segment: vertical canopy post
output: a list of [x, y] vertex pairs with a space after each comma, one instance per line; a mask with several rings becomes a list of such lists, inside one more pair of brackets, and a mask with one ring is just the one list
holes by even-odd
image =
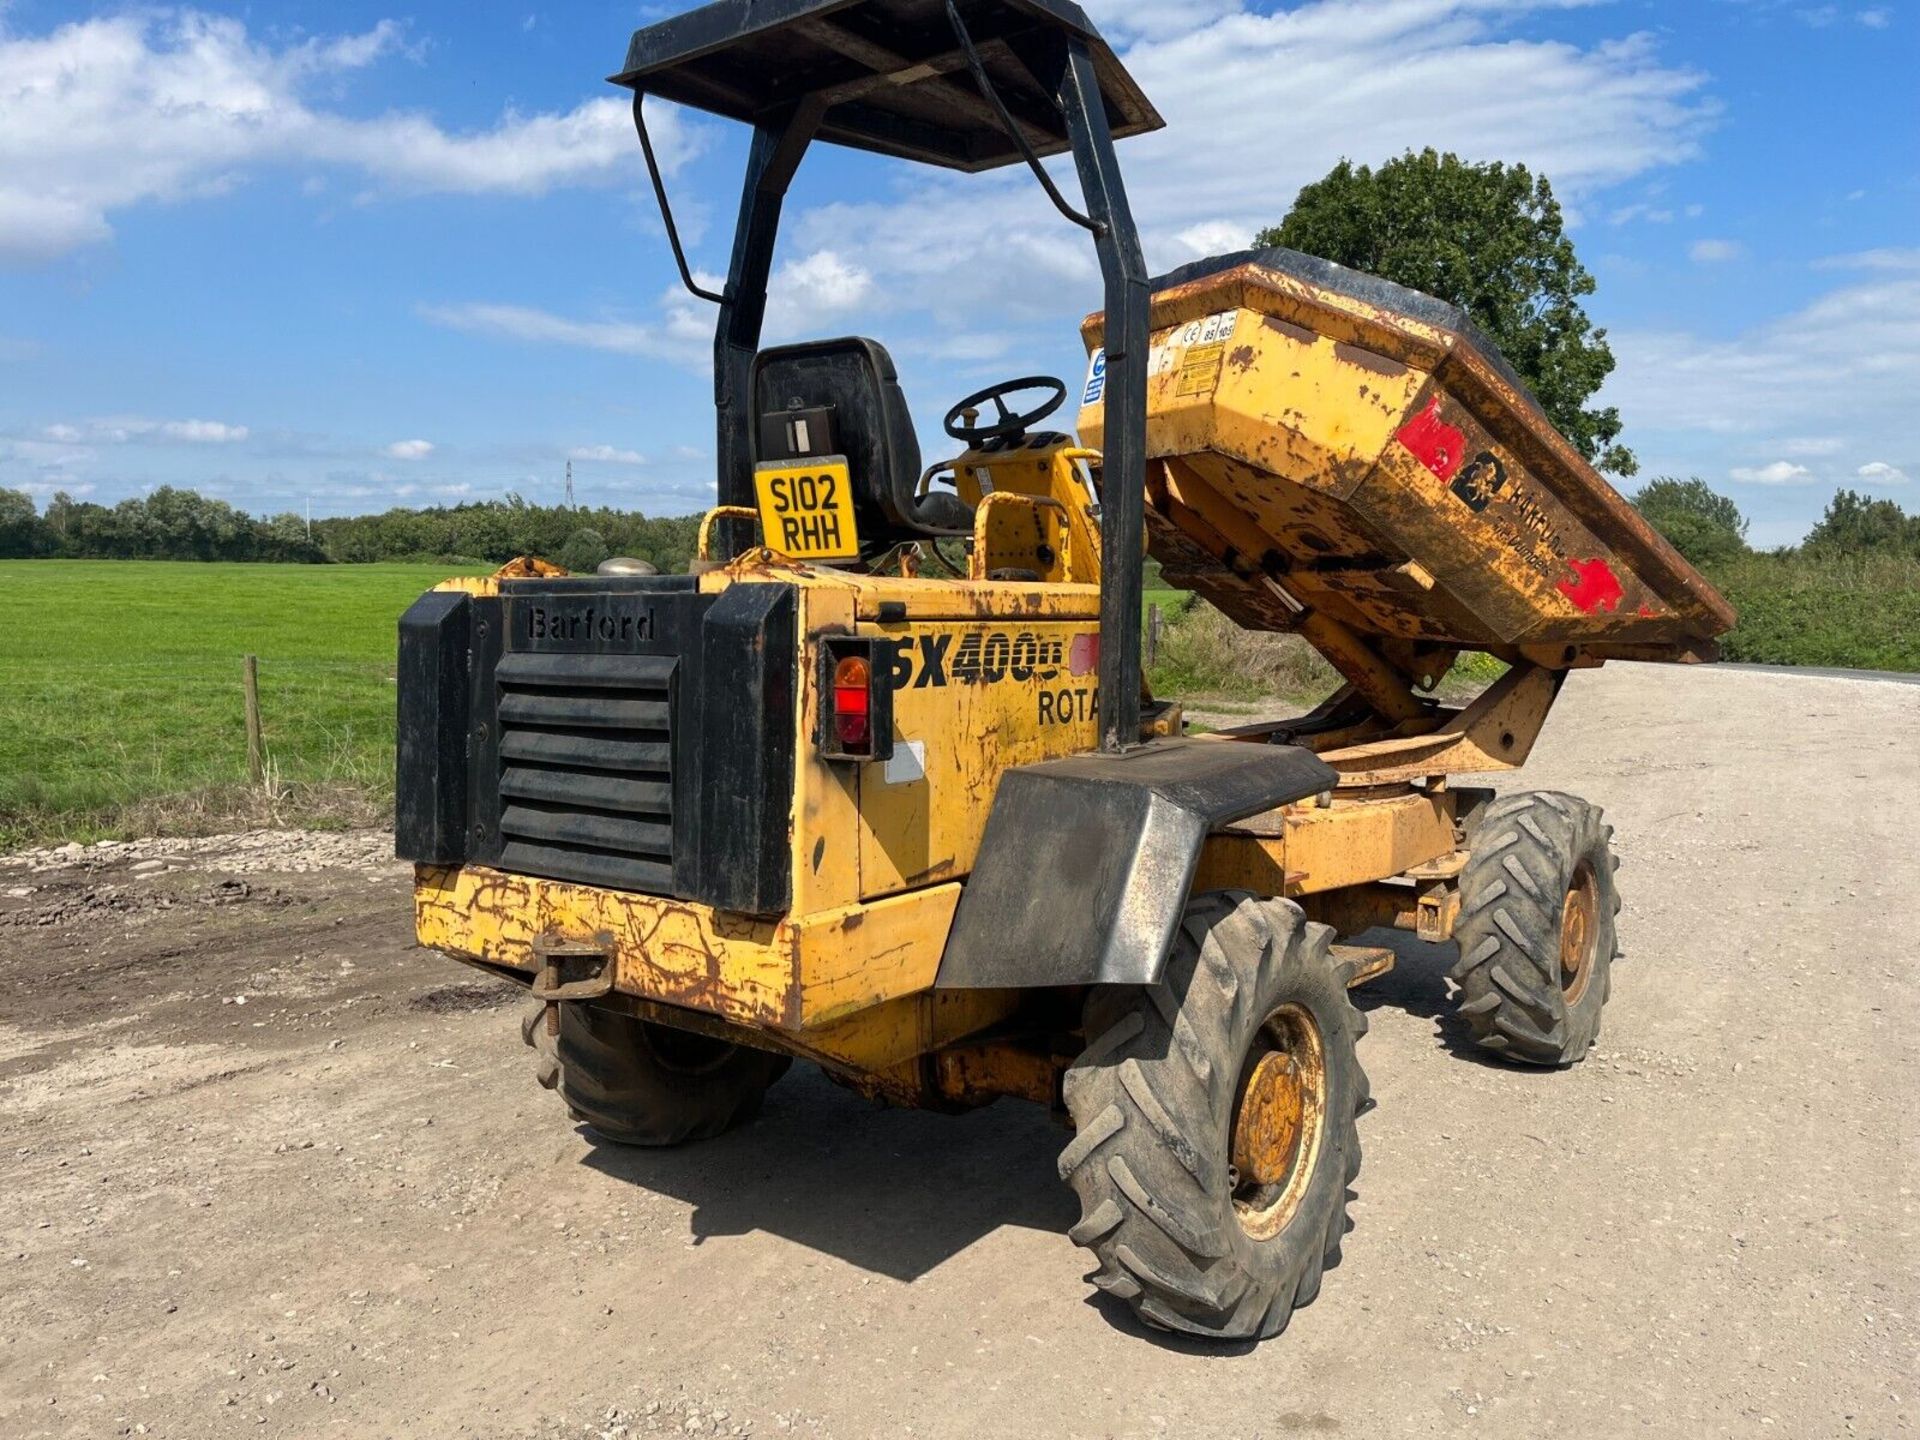
[[1099, 670], [1101, 749], [1111, 753], [1139, 744], [1141, 678], [1141, 608], [1149, 293], [1147, 271], [1114, 149], [1110, 127], [1092, 56], [1083, 37], [1068, 35], [1057, 93], [1066, 121], [1087, 213], [1101, 227], [1094, 236], [1105, 287], [1105, 416], [1101, 498], [1102, 569]]
[[728, 276], [718, 313], [714, 346], [717, 495], [722, 506], [752, 506], [755, 500], [752, 479], [752, 364], [760, 344], [770, 272], [783, 203], [791, 180], [817, 129], [825, 106], [811, 99], [791, 108], [783, 117], [756, 123], [750, 145]]

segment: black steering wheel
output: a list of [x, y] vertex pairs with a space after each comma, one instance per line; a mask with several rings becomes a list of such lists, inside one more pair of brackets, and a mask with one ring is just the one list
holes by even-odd
[[[1029, 427], [1050, 415], [1063, 404], [1066, 393], [1066, 386], [1060, 379], [1046, 376], [1030, 376], [998, 383], [967, 396], [953, 406], [944, 417], [943, 428], [949, 436], [973, 448], [980, 448], [991, 442], [1015, 440], [1025, 435]], [[1042, 389], [1053, 392], [1044, 402], [1029, 410], [1016, 412], [1009, 409], [1004, 397], [1024, 391]], [[999, 417], [995, 423], [988, 425], [958, 423], [964, 412], [976, 411], [987, 402], [992, 402]]]

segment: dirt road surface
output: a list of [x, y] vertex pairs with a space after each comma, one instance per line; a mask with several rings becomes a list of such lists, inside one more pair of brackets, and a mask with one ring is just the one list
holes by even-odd
[[378, 835], [158, 843], [0, 864], [0, 1435], [39, 1436], [1348, 1436], [1892, 1436], [1914, 1429], [1920, 1389], [1920, 1007], [1910, 920], [1919, 889], [1920, 691], [1857, 681], [1617, 667], [1573, 678], [1527, 778], [1594, 798], [1619, 828], [1625, 949], [1599, 1050], [1572, 1072], [1516, 1072], [1462, 1052], [1444, 1000], [1446, 952], [1408, 945], [1398, 971], [1365, 993], [1374, 1026], [1362, 1049], [1379, 1104], [1361, 1123], [1366, 1155], [1344, 1263], [1279, 1341], [1227, 1354], [1153, 1337], [1090, 1296], [1064, 1233], [1076, 1210], [1052, 1168], [1064, 1136], [1040, 1111], [1010, 1102], [960, 1118], [875, 1110], [810, 1071], [795, 1070], [745, 1132], [678, 1152], [595, 1146], [531, 1080], [510, 992], [410, 946], [404, 875]]

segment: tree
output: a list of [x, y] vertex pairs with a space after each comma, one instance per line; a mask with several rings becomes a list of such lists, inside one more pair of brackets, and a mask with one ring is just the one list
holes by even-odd
[[1662, 476], [1650, 481], [1631, 500], [1647, 520], [1691, 563], [1705, 567], [1726, 561], [1748, 552], [1745, 537], [1748, 523], [1733, 500], [1712, 490], [1703, 479]]
[[1520, 165], [1472, 164], [1428, 148], [1370, 168], [1342, 160], [1326, 177], [1303, 188], [1282, 223], [1259, 233], [1257, 244], [1287, 246], [1417, 289], [1460, 307], [1491, 340], [1531, 389], [1552, 423], [1597, 467], [1626, 477], [1638, 470], [1634, 455], [1615, 441], [1622, 427], [1617, 409], [1587, 406], [1615, 365], [1604, 329], [1594, 329], [1579, 300], [1596, 289], [1592, 275], [1579, 263], [1548, 181]]
[[1806, 538], [1805, 548], [1811, 552], [1833, 555], [1902, 553], [1920, 556], [1920, 516], [1908, 517], [1893, 500], [1872, 498], [1845, 488], [1835, 494], [1823, 516]]
[[38, 515], [32, 498], [24, 492], [0, 487], [0, 558], [24, 558], [42, 554], [47, 547], [47, 536], [44, 523]]
[[326, 558], [318, 545], [310, 538], [308, 525], [299, 513], [284, 512], [256, 524], [258, 558], [277, 561], [310, 563], [322, 561]]
[[566, 539], [557, 556], [558, 563], [574, 574], [592, 574], [598, 565], [608, 558], [610, 553], [605, 539], [597, 530], [590, 528], [579, 528]]

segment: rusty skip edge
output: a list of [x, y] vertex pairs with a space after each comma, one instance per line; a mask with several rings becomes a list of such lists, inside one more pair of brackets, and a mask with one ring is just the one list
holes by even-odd
[[[1545, 417], [1534, 397], [1508, 382], [1469, 339], [1356, 298], [1325, 291], [1301, 279], [1250, 263], [1161, 291], [1152, 298], [1150, 324], [1155, 332], [1226, 304], [1270, 315], [1278, 307], [1315, 321], [1308, 329], [1333, 339], [1351, 364], [1368, 343], [1385, 349], [1393, 360], [1428, 372], [1431, 390], [1450, 393], [1579, 520], [1607, 543], [1627, 553], [1650, 587], [1677, 610], [1692, 615], [1705, 641], [1732, 628], [1737, 616], [1728, 601], [1613, 487]], [[1102, 337], [1104, 317], [1097, 311], [1082, 322], [1083, 339], [1090, 348]], [[1652, 654], [1619, 658], [1668, 658]]]

